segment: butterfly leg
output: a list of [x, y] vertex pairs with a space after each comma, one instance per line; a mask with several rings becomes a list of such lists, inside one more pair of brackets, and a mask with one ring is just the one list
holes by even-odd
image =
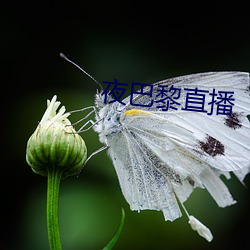
[[[91, 111], [82, 118], [73, 124], [72, 125], [74, 126], [80, 123], [90, 117], [93, 113], [97, 116], [97, 114], [96, 107], [94, 106], [88, 106], [90, 107], [86, 107], [78, 110], [70, 111], [70, 114], [78, 112], [82, 112], [89, 109], [93, 109]], [[87, 131], [92, 128], [95, 124], [99, 122], [99, 120], [96, 122], [93, 121], [93, 120], [89, 120], [81, 126], [78, 130], [77, 133], [79, 133]], [[92, 125], [87, 128], [84, 128], [89, 124], [90, 124]]]
[[102, 146], [102, 147], [90, 154], [90, 155], [85, 162], [84, 164], [85, 166], [87, 162], [95, 155], [99, 153], [108, 148], [108, 146]]
[[75, 125], [79, 123], [88, 118], [91, 114], [95, 113], [96, 115], [96, 108], [93, 106], [88, 106], [90, 107], [86, 107], [78, 110], [70, 111], [70, 114], [78, 112], [80, 112], [90, 109], [92, 109], [88, 114], [72, 125]]
[[95, 155], [108, 148], [108, 146], [104, 146], [102, 147], [90, 154], [90, 155], [86, 160], [84, 163], [84, 164], [79, 171], [78, 170], [77, 176], [79, 176], [83, 168], [90, 159]]
[[[85, 132], [91, 129], [95, 124], [99, 122], [100, 121], [93, 122], [95, 121], [89, 120], [81, 126], [80, 129], [78, 129], [77, 133], [80, 133]], [[85, 128], [90, 122], [91, 124], [89, 127]]]

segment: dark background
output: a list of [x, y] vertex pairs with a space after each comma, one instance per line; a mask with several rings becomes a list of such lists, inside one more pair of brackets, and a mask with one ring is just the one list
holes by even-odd
[[[2, 96], [1, 100], [2, 114], [1, 126], [2, 138], [2, 203], [1, 243], [4, 249], [48, 250], [45, 207], [46, 203], [46, 178], [33, 173], [25, 160], [26, 144], [29, 137], [34, 131], [46, 108], [46, 100], [57, 94], [58, 98], [69, 111], [92, 105], [97, 86], [92, 80], [59, 57], [59, 52], [64, 52], [100, 82], [111, 81], [115, 78], [120, 82], [129, 83], [135, 82], [150, 83], [170, 77], [199, 72], [227, 70], [249, 71], [250, 67], [249, 19], [248, 8], [239, 2], [234, 2], [219, 6], [216, 1], [188, 4], [164, 2], [106, 1], [79, 2], [41, 1], [40, 3], [19, 1], [1, 4], [1, 76]], [[125, 225], [120, 238], [114, 249], [225, 249], [233, 245], [241, 249], [248, 249], [247, 242], [249, 235], [249, 191], [234, 178], [225, 181], [238, 202], [234, 206], [222, 209], [218, 207], [205, 190], [196, 190], [185, 204], [189, 212], [194, 215], [210, 228], [214, 236], [214, 241], [208, 243], [191, 230], [185, 216], [173, 222], [165, 222], [161, 212], [153, 211], [132, 212], [122, 196], [114, 168], [104, 151], [89, 161], [79, 177], [71, 177], [62, 181], [60, 196], [60, 224], [63, 250], [100, 249], [110, 240], [120, 222], [121, 206], [125, 208], [126, 216]], [[89, 154], [101, 146], [95, 133], [90, 131], [82, 135], [87, 145]], [[71, 117], [72, 122], [79, 119], [80, 114]], [[250, 186], [249, 176], [245, 180], [246, 186]]]

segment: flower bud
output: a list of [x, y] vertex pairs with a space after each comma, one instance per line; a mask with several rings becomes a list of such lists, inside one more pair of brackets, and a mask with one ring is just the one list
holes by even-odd
[[47, 100], [47, 109], [44, 114], [41, 121], [34, 132], [29, 139], [27, 144], [26, 159], [27, 162], [35, 173], [47, 176], [48, 172], [51, 168], [59, 168], [55, 170], [62, 171], [62, 177], [65, 177], [77, 174], [83, 165], [87, 157], [87, 151], [85, 143], [79, 134], [77, 134], [70, 122], [67, 118], [71, 113], [65, 113], [66, 109], [63, 105], [57, 114], [56, 112], [61, 102], [56, 101], [57, 96], [54, 96], [51, 101]]

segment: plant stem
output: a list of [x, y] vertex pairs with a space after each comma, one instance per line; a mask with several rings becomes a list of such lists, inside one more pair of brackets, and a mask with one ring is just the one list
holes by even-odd
[[48, 238], [49, 242], [50, 250], [61, 250], [60, 234], [59, 227], [59, 210], [58, 212], [59, 204], [59, 193], [60, 183], [62, 172], [62, 170], [58, 167], [49, 167], [48, 170], [47, 194], [47, 220]]

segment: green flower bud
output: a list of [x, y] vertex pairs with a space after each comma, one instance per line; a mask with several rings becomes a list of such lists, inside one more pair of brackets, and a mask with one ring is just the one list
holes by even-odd
[[47, 109], [44, 114], [41, 121], [34, 132], [29, 139], [27, 144], [26, 159], [27, 162], [35, 173], [47, 176], [49, 168], [58, 168], [59, 171], [62, 171], [62, 177], [65, 177], [77, 174], [83, 165], [87, 157], [87, 151], [85, 143], [79, 134], [77, 134], [70, 122], [67, 118], [71, 113], [65, 113], [66, 109], [63, 105], [57, 113], [56, 112], [61, 102], [56, 101], [57, 96], [54, 96], [51, 101], [47, 100]]

